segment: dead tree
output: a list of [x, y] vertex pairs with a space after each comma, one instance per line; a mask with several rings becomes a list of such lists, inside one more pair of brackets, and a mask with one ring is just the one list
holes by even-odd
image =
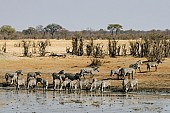
[[93, 51], [93, 45], [94, 47], [93, 43], [93, 39], [91, 39], [90, 43], [86, 45], [86, 52], [88, 57], [92, 55]]
[[6, 41], [2, 47], [2, 51], [5, 53], [6, 53]]
[[109, 39], [108, 47], [109, 49], [109, 56], [112, 57], [116, 57], [116, 52], [117, 46], [116, 48], [117, 42], [115, 40], [111, 40]]
[[117, 49], [117, 55], [120, 56], [120, 54], [121, 46], [118, 46]]
[[136, 42], [131, 41], [130, 44], [130, 55], [138, 57], [139, 55], [140, 57], [140, 53], [139, 50], [140, 46], [139, 42], [136, 41]]
[[122, 47], [122, 55], [124, 56], [128, 55], [127, 54], [126, 44], [123, 44]]
[[72, 49], [73, 47], [72, 53], [73, 55], [77, 55], [77, 50], [78, 42], [78, 38], [76, 37], [72, 37]]
[[47, 46], [46, 42], [40, 41], [38, 45], [39, 45], [39, 52], [40, 56], [45, 56], [46, 52], [46, 46]]
[[78, 54], [78, 56], [82, 56], [84, 52], [83, 49], [83, 41], [82, 36], [79, 41]]
[[72, 49], [73, 47], [72, 51], [72, 55], [76, 55], [81, 56], [84, 54], [83, 49], [83, 40], [81, 36], [80, 35], [76, 35], [76, 37], [73, 37], [72, 40]]
[[102, 45], [98, 43], [95, 47], [94, 45], [93, 52], [93, 57], [97, 58], [101, 58], [104, 57], [103, 49], [103, 45]]
[[23, 41], [25, 40], [22, 41], [24, 50], [23, 56], [29, 56], [29, 53], [30, 41]]

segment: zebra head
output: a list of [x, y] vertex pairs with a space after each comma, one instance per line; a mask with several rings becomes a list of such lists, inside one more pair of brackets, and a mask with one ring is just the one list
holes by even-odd
[[138, 60], [136, 63], [140, 65], [141, 64], [143, 64], [142, 60]]
[[41, 76], [41, 72], [35, 72], [35, 74]]
[[99, 72], [99, 67], [94, 67], [93, 70]]
[[5, 75], [6, 83], [8, 81], [9, 77], [9, 73], [6, 73]]
[[18, 70], [14, 73], [17, 73], [18, 76], [20, 74], [23, 75], [22, 70]]
[[61, 72], [60, 70], [58, 74], [65, 74], [64, 70], [61, 70]]
[[159, 59], [155, 61], [158, 63], [158, 64], [163, 62]]
[[40, 82], [42, 85], [43, 83], [43, 79], [41, 78], [36, 78], [36, 84]]

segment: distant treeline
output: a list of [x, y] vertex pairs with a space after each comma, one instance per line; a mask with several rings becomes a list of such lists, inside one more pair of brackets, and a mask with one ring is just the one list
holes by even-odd
[[[83, 39], [110, 39], [110, 38], [122, 40], [146, 38], [152, 38], [157, 39], [157, 38], [170, 39], [170, 30], [168, 29], [161, 31], [163, 30], [157, 30], [143, 31], [137, 30], [139, 31], [133, 30], [119, 30], [119, 31], [99, 29], [101, 30], [92, 30], [92, 29], [77, 31], [70, 31], [64, 28], [63, 29], [60, 25], [54, 24], [50, 24], [45, 27], [44, 27], [41, 25], [35, 27], [30, 27], [21, 31], [17, 31], [9, 25], [5, 25], [0, 28], [0, 40], [5, 39], [5, 40], [24, 39], [64, 39], [68, 40], [72, 39], [76, 34], [81, 35]], [[154, 33], [154, 37], [152, 37], [153, 35]], [[156, 37], [155, 36], [156, 33]]]

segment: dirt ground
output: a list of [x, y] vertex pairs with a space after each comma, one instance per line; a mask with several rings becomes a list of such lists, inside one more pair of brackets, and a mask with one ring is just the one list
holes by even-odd
[[[0, 52], [0, 83], [4, 83], [6, 81], [5, 80], [4, 76], [6, 72], [14, 72], [19, 69], [23, 70], [24, 75], [19, 77], [22, 78], [26, 78], [26, 74], [31, 71], [38, 71], [42, 72], [42, 78], [47, 79], [51, 84], [52, 82], [52, 78], [51, 73], [55, 72], [59, 72], [61, 70], [65, 70], [65, 72], [71, 73], [75, 73], [80, 72], [80, 69], [86, 67], [90, 64], [91, 64], [91, 59], [86, 56], [82, 56], [82, 57], [67, 55], [66, 58], [50, 57], [49, 58], [48, 54], [44, 57], [40, 57], [34, 56], [30, 58], [31, 57], [22, 57], [23, 49], [22, 47], [14, 47], [14, 44], [21, 42], [21, 40], [15, 40], [11, 41], [11, 40], [6, 41], [2, 40], [1, 42], [0, 40], [0, 47], [2, 46], [5, 41], [7, 45], [7, 53], [4, 53]], [[146, 63], [141, 64], [141, 73], [137, 70], [136, 75], [135, 73], [135, 78], [138, 78], [139, 82], [139, 90], [143, 90], [162, 91], [162, 90], [166, 91], [170, 91], [170, 58], [166, 58], [163, 62], [163, 63], [158, 66], [158, 69], [156, 73], [153, 68], [151, 68], [151, 72], [147, 72], [146, 67]], [[108, 79], [117, 78], [117, 76], [116, 75], [111, 77], [110, 74], [110, 70], [112, 69], [116, 69], [119, 67], [128, 67], [130, 63], [131, 64], [134, 63], [138, 60], [147, 61], [146, 58], [136, 58], [129, 56], [120, 56], [115, 58], [111, 58], [107, 56], [104, 58], [100, 59], [102, 63], [102, 64], [99, 68], [100, 73], [99, 71], [94, 73], [94, 77], [100, 79]], [[66, 47], [71, 47], [71, 41], [69, 40], [50, 40], [51, 44], [51, 46], [47, 47], [47, 51], [48, 53], [52, 52], [57, 53], [65, 53]], [[104, 48], [107, 52], [107, 45], [108, 41], [106, 40], [98, 40], [94, 42], [96, 43], [100, 43], [104, 45]], [[112, 80], [112, 83], [113, 87], [121, 87], [121, 80]], [[130, 41], [118, 41], [118, 45], [126, 44], [128, 49], [128, 42]], [[88, 41], [85, 41], [86, 45]], [[90, 79], [89, 77], [86, 78]]]

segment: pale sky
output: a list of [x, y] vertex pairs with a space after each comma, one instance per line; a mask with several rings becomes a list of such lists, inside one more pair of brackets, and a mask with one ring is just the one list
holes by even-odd
[[71, 31], [75, 31], [89, 29], [95, 30], [104, 29], [106, 30], [108, 24], [113, 23], [111, 24], [117, 23], [122, 25], [124, 30], [132, 29], [137, 30], [148, 30], [157, 29], [161, 30], [170, 29], [170, 0], [0, 0], [0, 27], [3, 25], [10, 25], [20, 31], [29, 27], [35, 27], [39, 25], [47, 26], [49, 24], [54, 23], [58, 24], [67, 29]]

